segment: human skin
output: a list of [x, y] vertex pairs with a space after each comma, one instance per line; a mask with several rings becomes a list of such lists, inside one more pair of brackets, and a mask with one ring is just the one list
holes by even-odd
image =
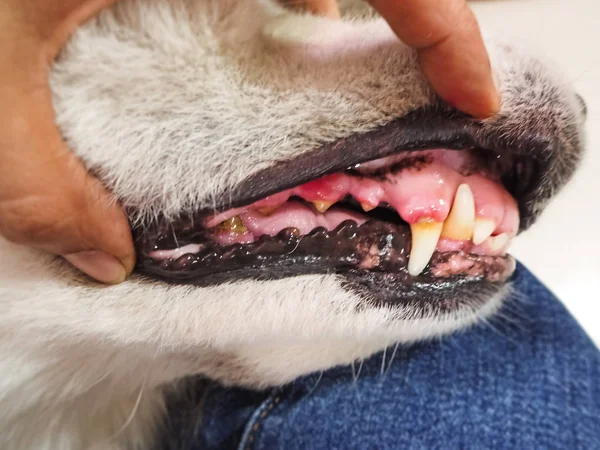
[[[11, 241], [63, 256], [75, 266], [100, 282], [113, 284], [123, 282], [133, 269], [135, 257], [130, 228], [125, 213], [96, 178], [89, 174], [63, 140], [56, 125], [49, 83], [49, 73], [52, 62], [74, 29], [86, 20], [117, 0], [2, 0], [0, 7], [0, 124], [0, 234]], [[370, 0], [370, 4], [385, 18], [400, 39], [417, 50], [425, 75], [440, 96], [455, 107], [473, 116], [482, 118], [493, 115], [500, 108], [500, 99], [477, 23], [465, 0]], [[314, 13], [336, 18], [340, 15], [335, 0], [290, 0]]]

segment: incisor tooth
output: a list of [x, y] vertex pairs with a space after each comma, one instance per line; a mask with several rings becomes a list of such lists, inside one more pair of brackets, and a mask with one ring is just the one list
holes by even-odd
[[318, 212], [323, 213], [327, 211], [334, 203], [333, 202], [319, 201], [315, 201], [311, 202], [313, 203]]
[[488, 238], [489, 238], [495, 229], [496, 225], [494, 221], [490, 219], [477, 217], [475, 220], [475, 223], [473, 232], [473, 236], [472, 240], [475, 245], [478, 245], [482, 243]]
[[362, 209], [366, 212], [370, 211], [376, 208], [377, 206], [378, 205], [374, 205], [368, 202], [362, 202], [361, 205]]
[[475, 220], [475, 203], [473, 194], [468, 184], [461, 184], [458, 188], [455, 195], [451, 211], [445, 221], [441, 235], [446, 238], [457, 240], [470, 240], [473, 235]]
[[508, 243], [511, 237], [506, 233], [502, 233], [496, 236], [489, 237], [486, 242], [487, 243], [488, 251], [493, 254], [498, 252], [504, 248]]
[[431, 219], [422, 219], [418, 222], [410, 225], [412, 237], [412, 242], [411, 251], [408, 264], [408, 271], [410, 275], [417, 276], [422, 272], [429, 262], [434, 252], [441, 234], [443, 226], [443, 222], [436, 222]]

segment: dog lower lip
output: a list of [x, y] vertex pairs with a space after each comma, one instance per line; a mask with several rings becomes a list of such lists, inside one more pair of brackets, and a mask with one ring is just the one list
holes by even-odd
[[502, 282], [509, 277], [514, 269], [514, 260], [509, 256], [495, 256], [475, 255], [462, 252], [435, 252], [427, 269], [417, 277], [412, 277], [407, 270], [407, 262], [410, 252], [411, 238], [409, 226], [378, 221], [369, 221], [360, 226], [352, 221], [344, 221], [333, 232], [319, 227], [306, 235], [300, 236], [297, 229], [285, 229], [275, 236], [263, 236], [253, 243], [221, 246], [207, 239], [195, 253], [188, 253], [173, 259], [158, 260], [145, 254], [138, 263], [138, 271], [171, 282], [201, 285], [210, 285], [233, 279], [253, 278], [272, 279], [305, 274], [341, 273], [356, 270], [386, 273], [393, 273], [398, 283], [434, 283], [441, 278], [448, 279], [467, 276], [472, 279], [478, 278], [493, 282]]

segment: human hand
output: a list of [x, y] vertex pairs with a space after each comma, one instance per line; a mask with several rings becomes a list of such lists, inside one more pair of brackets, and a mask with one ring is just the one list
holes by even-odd
[[56, 125], [49, 84], [49, 71], [51, 63], [71, 32], [80, 23], [115, 0], [3, 0], [0, 4], [0, 124], [0, 233], [9, 240], [63, 256], [77, 267], [99, 281], [107, 283], [120, 283], [133, 270], [135, 257], [129, 224], [121, 207], [114, 202], [99, 182], [90, 175], [64, 142]]
[[[10, 240], [61, 255], [92, 277], [107, 283], [117, 283], [124, 280], [133, 268], [135, 257], [129, 226], [124, 213], [95, 178], [90, 175], [65, 144], [55, 124], [48, 79], [51, 62], [77, 25], [116, 0], [64, 0], [58, 3], [47, 0], [6, 0], [0, 4], [0, 37], [3, 43], [0, 49], [0, 122], [0, 233]], [[489, 61], [475, 19], [464, 0], [370, 0], [373, 7], [379, 11], [402, 40], [417, 49], [425, 72], [435, 90], [445, 99], [459, 109], [478, 117], [487, 117], [498, 110], [500, 99], [493, 82]], [[338, 15], [335, 0], [305, 0], [310, 3], [322, 2], [319, 8], [333, 16]]]
[[[500, 105], [500, 95], [494, 81], [487, 52], [484, 45], [476, 19], [465, 0], [367, 0], [370, 5], [381, 14], [402, 41], [417, 50], [423, 70], [434, 90], [447, 102], [458, 109], [475, 117], [486, 118], [498, 112]], [[283, 0], [285, 3], [302, 6], [313, 13], [334, 18], [339, 17], [339, 11], [336, 0]]]

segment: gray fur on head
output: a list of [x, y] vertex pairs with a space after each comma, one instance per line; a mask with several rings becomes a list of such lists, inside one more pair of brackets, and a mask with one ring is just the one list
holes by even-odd
[[[290, 14], [271, 3], [254, 0], [122, 0], [78, 30], [52, 70], [52, 85], [58, 123], [68, 143], [131, 212], [134, 223], [161, 215], [170, 217], [216, 204], [244, 180], [279, 161], [287, 161], [328, 142], [373, 129], [437, 101], [417, 65], [415, 54], [397, 39], [383, 21], [346, 18], [343, 22]], [[451, 314], [420, 314], [411, 308], [370, 305], [368, 296], [345, 290], [335, 275], [311, 275], [274, 281], [237, 281], [207, 288], [165, 285], [136, 276], [120, 286], [100, 286], [79, 275], [59, 259], [0, 240], [0, 411], [0, 447], [18, 449], [148, 448], [163, 407], [162, 386], [186, 376], [199, 373], [226, 383], [256, 387], [283, 384], [301, 375], [364, 358], [396, 342], [409, 342], [454, 331], [494, 312], [510, 287], [505, 287], [478, 309], [466, 307]], [[559, 179], [578, 160], [580, 123], [578, 102], [566, 84], [543, 63], [515, 47], [489, 38], [487, 42], [503, 94], [502, 116], [484, 124], [510, 142], [527, 133], [541, 142], [549, 134], [562, 152], [543, 153], [555, 163], [532, 208], [539, 211]]]
[[[376, 127], [419, 107], [434, 103], [434, 97], [418, 67], [414, 52], [398, 41], [383, 20], [337, 22], [329, 19], [292, 15], [272, 6], [262, 13], [255, 0], [215, 2], [172, 0], [147, 2], [142, 8], [136, 1], [123, 1], [78, 31], [53, 71], [52, 81], [58, 120], [67, 140], [87, 164], [112, 189], [119, 200], [136, 211], [135, 219], [151, 217], [159, 213], [169, 216], [216, 204], [216, 200], [245, 178], [281, 160], [285, 160], [314, 149], [320, 144]], [[488, 43], [495, 71], [503, 89], [503, 130], [512, 135], [534, 131], [543, 133], [546, 126], [564, 127], [575, 119], [576, 100], [563, 82], [530, 55], [491, 39]]]

